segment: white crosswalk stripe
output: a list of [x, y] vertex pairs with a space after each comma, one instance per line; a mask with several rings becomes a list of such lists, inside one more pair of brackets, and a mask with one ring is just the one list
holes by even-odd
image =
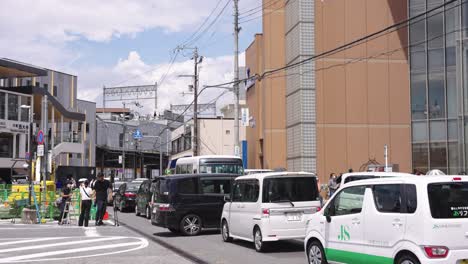
[[11, 240], [6, 239], [2, 239], [0, 243], [0, 263], [21, 263], [39, 261], [60, 260], [64, 259], [92, 257], [98, 256], [118, 254], [130, 251], [141, 249], [147, 247], [149, 243], [146, 239], [137, 237], [107, 236], [87, 236], [83, 237], [64, 237], [24, 239], [19, 239], [11, 238]]

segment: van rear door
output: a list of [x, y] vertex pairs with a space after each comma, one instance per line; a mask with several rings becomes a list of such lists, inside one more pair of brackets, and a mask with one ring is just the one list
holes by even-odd
[[468, 181], [451, 181], [453, 182], [433, 183], [429, 183], [427, 187], [427, 191], [429, 199], [430, 211], [432, 218], [431, 225], [426, 228], [432, 229], [425, 233], [425, 244], [431, 245], [444, 246], [450, 249], [468, 249]]
[[307, 220], [311, 217], [313, 213], [317, 212], [320, 205], [316, 177], [314, 176], [280, 176], [282, 177], [264, 178], [262, 201], [263, 201], [262, 209], [269, 209], [262, 214], [269, 213], [269, 220], [272, 235], [280, 236], [284, 237], [291, 236], [295, 237], [305, 235], [305, 229]]

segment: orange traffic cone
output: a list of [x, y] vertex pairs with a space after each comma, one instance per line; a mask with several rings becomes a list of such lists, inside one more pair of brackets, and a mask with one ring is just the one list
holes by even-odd
[[109, 215], [107, 211], [106, 211], [104, 215], [103, 220], [109, 220]]

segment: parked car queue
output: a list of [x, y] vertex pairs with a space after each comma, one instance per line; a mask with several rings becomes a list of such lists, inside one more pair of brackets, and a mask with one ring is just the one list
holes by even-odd
[[350, 180], [341, 182], [341, 186], [321, 209], [315, 175], [309, 173], [271, 172], [244, 176], [220, 174], [176, 175], [157, 179], [152, 182], [141, 182], [136, 194], [135, 213], [150, 218], [153, 225], [168, 228], [171, 232], [189, 236], [200, 234], [204, 228], [221, 228], [222, 239], [227, 242], [237, 239], [253, 242], [255, 250], [262, 252], [274, 241], [303, 238], [307, 262], [315, 264], [334, 263], [392, 263], [401, 264], [446, 263], [468, 264], [468, 176], [430, 176], [420, 177], [408, 174], [353, 173], [344, 177]]

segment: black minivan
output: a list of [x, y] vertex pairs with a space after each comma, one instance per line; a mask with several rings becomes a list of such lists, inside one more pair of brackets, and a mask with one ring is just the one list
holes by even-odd
[[203, 228], [219, 228], [224, 202], [224, 197], [231, 193], [232, 186], [235, 178], [239, 176], [235, 174], [187, 174], [183, 175], [176, 175], [158, 178], [153, 184], [152, 188], [153, 192], [153, 200], [151, 218], [152, 225], [168, 228], [172, 233], [181, 233], [188, 236], [198, 235]]

